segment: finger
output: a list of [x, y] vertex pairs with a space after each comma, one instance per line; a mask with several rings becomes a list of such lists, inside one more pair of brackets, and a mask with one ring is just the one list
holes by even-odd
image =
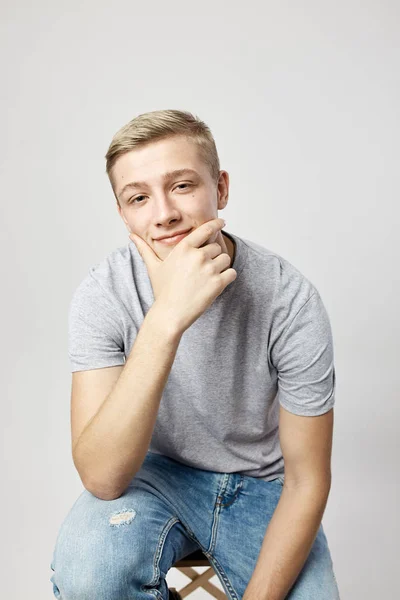
[[220, 231], [225, 224], [224, 220], [220, 218], [216, 218], [204, 223], [198, 227], [181, 241], [186, 243], [193, 247], [199, 248], [203, 244], [212, 236], [219, 231]]
[[217, 242], [214, 242], [203, 246], [202, 248], [203, 254], [207, 257], [211, 259], [213, 259], [222, 253], [222, 249], [221, 245]]
[[224, 290], [226, 286], [231, 283], [237, 278], [237, 274], [236, 270], [230, 267], [220, 273], [220, 281], [221, 279], [223, 286]]
[[230, 266], [231, 260], [229, 255], [225, 253], [222, 253], [214, 258], [213, 263], [213, 265], [219, 273], [229, 268]]

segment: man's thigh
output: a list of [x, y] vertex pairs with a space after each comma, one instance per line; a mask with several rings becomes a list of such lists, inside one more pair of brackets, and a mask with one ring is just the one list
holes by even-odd
[[[209, 549], [210, 558], [214, 561], [214, 567], [231, 600], [241, 599], [254, 571], [266, 530], [281, 496], [283, 485], [281, 480], [266, 481], [255, 478], [244, 476], [235, 497], [226, 498], [222, 495], [215, 519], [214, 526], [216, 533]], [[294, 584], [286, 597], [286, 600], [339, 600], [339, 593], [327, 540], [321, 524], [312, 548], [307, 559]], [[236, 474], [228, 477], [238, 477]]]
[[148, 598], [148, 590], [157, 589], [164, 599], [169, 597], [165, 578], [168, 571], [175, 562], [194, 551], [198, 546], [185, 529], [171, 506], [160, 498], [139, 485], [130, 486], [123, 495], [114, 500], [104, 501], [84, 490], [72, 507], [60, 526], [51, 563], [54, 596], [63, 598], [90, 597], [111, 600], [123, 597]]

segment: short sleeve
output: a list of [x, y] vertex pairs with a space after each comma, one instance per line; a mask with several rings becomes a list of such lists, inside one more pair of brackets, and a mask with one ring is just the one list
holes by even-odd
[[68, 350], [71, 372], [95, 369], [113, 366], [124, 365], [125, 361], [123, 328], [117, 302], [113, 303], [96, 280], [89, 274], [80, 284], [73, 295], [69, 308], [68, 319]]
[[274, 345], [272, 356], [272, 361], [277, 371], [278, 381], [278, 401], [288, 411], [298, 415], [313, 416], [321, 415], [327, 412], [334, 406], [335, 400], [336, 376], [335, 372], [333, 343], [331, 327], [328, 315], [319, 293], [315, 290], [283, 331]]

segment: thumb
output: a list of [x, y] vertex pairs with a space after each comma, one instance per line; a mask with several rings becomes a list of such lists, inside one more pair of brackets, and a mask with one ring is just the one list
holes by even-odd
[[131, 232], [129, 236], [131, 240], [135, 243], [140, 255], [144, 261], [147, 267], [150, 268], [161, 262], [160, 260], [153, 250], [147, 243], [143, 238]]

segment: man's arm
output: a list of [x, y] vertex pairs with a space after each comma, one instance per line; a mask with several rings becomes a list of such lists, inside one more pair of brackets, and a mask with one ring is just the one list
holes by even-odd
[[295, 582], [311, 550], [323, 517], [331, 485], [331, 461], [333, 426], [333, 408], [323, 415], [315, 416], [301, 416], [288, 412], [280, 405], [279, 435], [285, 466], [285, 481], [281, 496], [267, 529], [254, 572], [243, 596], [243, 600], [283, 600]]
[[154, 303], [146, 315], [127, 360], [112, 390], [73, 445], [73, 459], [85, 488], [101, 499], [110, 500], [119, 497], [127, 487], [142, 464], [149, 447], [154, 428], [163, 391], [176, 355], [182, 333], [172, 326]]
[[[191, 232], [177, 244], [165, 260], [161, 260], [145, 240], [135, 234], [130, 234], [146, 266], [155, 299], [143, 322], [129, 356], [116, 382], [94, 415], [80, 433], [73, 437], [73, 460], [85, 487], [96, 496], [106, 500], [115, 499], [123, 493], [141, 466], [148, 450], [156, 421], [162, 394], [173, 364], [182, 335], [228, 285], [236, 279], [237, 272], [229, 266], [231, 257], [225, 252], [217, 253], [214, 245], [206, 242], [219, 233], [225, 222], [217, 217], [202, 224]], [[72, 328], [75, 332], [73, 347], [81, 362], [93, 348], [103, 354], [103, 362], [114, 358], [108, 347], [115, 349], [108, 305], [101, 313], [96, 312], [102, 298], [95, 293], [93, 306], [83, 302], [83, 317], [80, 302], [74, 302], [71, 322]], [[85, 342], [81, 344], [80, 335], [82, 322]], [[97, 400], [92, 396], [87, 404], [96, 405]], [[85, 402], [85, 391], [78, 402]], [[109, 382], [114, 372], [106, 376]], [[91, 395], [96, 394], [91, 386]], [[87, 333], [93, 330], [93, 336]]]

